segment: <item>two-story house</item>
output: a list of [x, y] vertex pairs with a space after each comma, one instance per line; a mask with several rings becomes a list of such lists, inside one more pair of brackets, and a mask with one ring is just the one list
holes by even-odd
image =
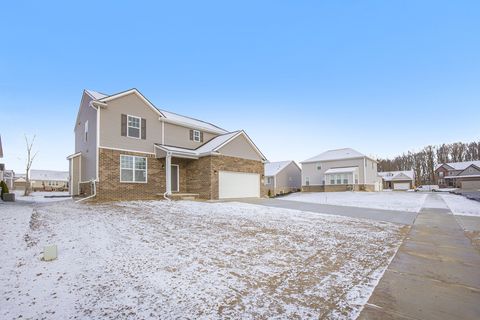
[[259, 197], [265, 194], [263, 183], [263, 164], [267, 159], [243, 130], [229, 132], [212, 124], [157, 108], [136, 89], [109, 95], [89, 90], [84, 90], [75, 125], [75, 153], [68, 157], [70, 171], [70, 194], [95, 197], [99, 200], [150, 199], [162, 197], [197, 197], [203, 199], [219, 199], [226, 198]]
[[360, 190], [371, 191], [379, 191], [381, 188], [381, 179], [377, 174], [377, 161], [351, 148], [344, 148], [342, 149], [328, 150], [318, 155], [301, 162], [302, 168], [302, 191], [310, 192], [323, 191], [356, 191]]
[[444, 188], [449, 187], [467, 189], [480, 189], [480, 161], [466, 161], [464, 162], [456, 162], [439, 164], [435, 170], [436, 181], [440, 188]]

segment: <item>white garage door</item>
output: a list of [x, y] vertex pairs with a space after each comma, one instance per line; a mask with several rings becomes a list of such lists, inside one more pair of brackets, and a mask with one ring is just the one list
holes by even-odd
[[219, 171], [219, 199], [234, 198], [260, 197], [260, 174], [248, 173], [233, 172], [225, 171]]
[[406, 182], [408, 183], [400, 183], [396, 182], [398, 183], [394, 183], [394, 190], [408, 190], [410, 187], [410, 183]]
[[462, 189], [480, 189], [480, 181], [462, 181], [461, 184]]

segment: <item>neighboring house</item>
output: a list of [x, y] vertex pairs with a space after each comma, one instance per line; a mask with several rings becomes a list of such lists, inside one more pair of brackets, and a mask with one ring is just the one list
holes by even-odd
[[408, 190], [414, 188], [415, 175], [413, 170], [404, 170], [406, 171], [401, 171], [379, 172], [378, 175], [383, 179], [383, 189], [402, 190]]
[[301, 189], [301, 170], [299, 166], [293, 161], [282, 161], [278, 162], [273, 162], [265, 163], [265, 169], [264, 173], [265, 177], [265, 186], [267, 190], [267, 194], [274, 196], [275, 195], [298, 191]]
[[11, 190], [15, 189], [14, 188], [14, 186], [15, 172], [12, 170], [5, 170], [3, 174], [3, 179], [6, 183], [8, 188]]
[[381, 191], [381, 183], [377, 173], [377, 162], [376, 160], [350, 148], [341, 149], [329, 150], [302, 162], [302, 191], [310, 192], [321, 191], [346, 191], [350, 190]]
[[[32, 169], [29, 176], [30, 184], [32, 191], [67, 191], [68, 187], [69, 171], [40, 170]], [[16, 189], [20, 190], [25, 189], [26, 182], [25, 178], [25, 174], [19, 174], [16, 179], [14, 183]]]
[[213, 199], [251, 197], [259, 197], [265, 194], [263, 183], [263, 164], [267, 159], [244, 131], [229, 132], [213, 124], [159, 109], [148, 100], [136, 88], [112, 95], [107, 95], [84, 89], [75, 125], [75, 153], [68, 157], [70, 172], [70, 194], [75, 195], [94, 195], [100, 200], [135, 199], [151, 199], [174, 195], [178, 197], [196, 197], [204, 199]]
[[[0, 163], [0, 181], [4, 180], [5, 165], [2, 163]], [[2, 146], [1, 135], [0, 136], [0, 159], [3, 158], [3, 150]]]
[[436, 181], [440, 188], [445, 188], [449, 187], [467, 189], [480, 189], [480, 161], [467, 161], [461, 162], [445, 163], [438, 165], [435, 171]]

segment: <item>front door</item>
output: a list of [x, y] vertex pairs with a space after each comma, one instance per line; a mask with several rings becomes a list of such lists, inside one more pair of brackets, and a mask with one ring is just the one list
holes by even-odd
[[174, 192], [178, 192], [179, 190], [179, 166], [177, 165], [171, 165], [171, 191]]

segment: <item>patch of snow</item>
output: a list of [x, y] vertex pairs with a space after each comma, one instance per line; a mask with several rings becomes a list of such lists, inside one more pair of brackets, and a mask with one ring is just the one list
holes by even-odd
[[278, 199], [322, 204], [359, 207], [389, 210], [413, 212], [419, 212], [426, 198], [426, 194], [407, 192], [322, 192], [312, 193], [303, 192], [299, 193], [295, 193]]
[[[22, 202], [0, 206], [3, 221], [0, 227], [0, 251], [6, 259], [0, 259], [0, 290], [2, 302], [0, 318], [35, 318], [58, 319], [78, 318], [107, 319], [130, 318], [296, 318], [309, 319], [328, 318], [347, 319], [354, 318], [367, 300], [400, 244], [405, 232], [401, 226], [389, 223], [237, 203], [218, 203], [143, 201], [96, 205], [64, 201], [37, 205]], [[42, 248], [48, 244], [57, 244], [59, 249], [58, 259], [50, 262], [41, 262]]]
[[24, 196], [24, 190], [14, 190], [16, 201], [25, 201], [39, 203], [60, 201], [71, 200], [68, 192], [31, 192], [29, 196]]
[[457, 215], [472, 216], [476, 216], [480, 217], [480, 202], [468, 199], [460, 195], [450, 194], [441, 194], [441, 196], [451, 210], [453, 214]]

